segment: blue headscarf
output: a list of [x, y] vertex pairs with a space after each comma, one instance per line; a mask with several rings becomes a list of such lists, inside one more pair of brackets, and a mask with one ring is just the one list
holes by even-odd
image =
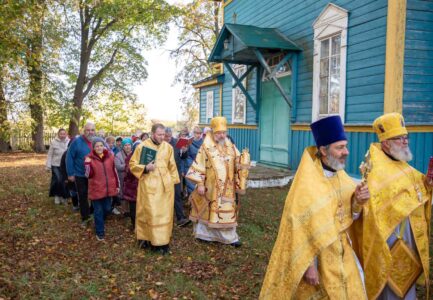
[[132, 139], [130, 138], [124, 138], [122, 141], [121, 146], [122, 150], [126, 144], [130, 144], [132, 147], [133, 142], [132, 144]]

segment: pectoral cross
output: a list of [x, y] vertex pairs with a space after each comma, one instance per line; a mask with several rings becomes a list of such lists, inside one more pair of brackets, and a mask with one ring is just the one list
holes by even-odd
[[336, 215], [340, 223], [343, 222], [344, 214], [345, 216], [343, 208], [341, 207], [337, 209], [337, 213]]

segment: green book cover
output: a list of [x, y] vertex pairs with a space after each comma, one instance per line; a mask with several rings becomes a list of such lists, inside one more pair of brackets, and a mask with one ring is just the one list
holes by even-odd
[[157, 151], [153, 149], [147, 147], [143, 147], [142, 150], [139, 164], [142, 165], [146, 165], [153, 161], [155, 161], [155, 159]]

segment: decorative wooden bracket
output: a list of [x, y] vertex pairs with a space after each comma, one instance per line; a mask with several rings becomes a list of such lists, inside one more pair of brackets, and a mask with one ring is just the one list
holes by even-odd
[[236, 83], [235, 84], [233, 87], [238, 86], [243, 93], [246, 97], [251, 106], [255, 109], [257, 108], [252, 98], [242, 83], [242, 81], [255, 66], [250, 66], [246, 73], [241, 76], [242, 80], [241, 79], [237, 77], [236, 73], [232, 69], [230, 64], [226, 62], [224, 62], [224, 65], [225, 67], [229, 72], [232, 76]]

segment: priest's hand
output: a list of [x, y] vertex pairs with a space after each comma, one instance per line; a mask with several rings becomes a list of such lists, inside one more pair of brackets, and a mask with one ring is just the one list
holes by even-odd
[[368, 200], [370, 197], [369, 189], [368, 188], [367, 184], [363, 183], [362, 183], [358, 185], [357, 186], [354, 193], [354, 199], [356, 204], [360, 206], [364, 205]]
[[151, 163], [150, 161], [150, 163], [145, 166], [147, 167], [145, 167], [147, 172], [150, 172], [155, 170], [156, 166], [153, 160]]
[[204, 196], [206, 191], [206, 190], [205, 186], [201, 185], [197, 187], [197, 191], [199, 195]]
[[308, 284], [313, 285], [319, 285], [319, 274], [317, 269], [315, 265], [314, 264], [310, 266], [309, 266], [304, 274], [304, 279]]

